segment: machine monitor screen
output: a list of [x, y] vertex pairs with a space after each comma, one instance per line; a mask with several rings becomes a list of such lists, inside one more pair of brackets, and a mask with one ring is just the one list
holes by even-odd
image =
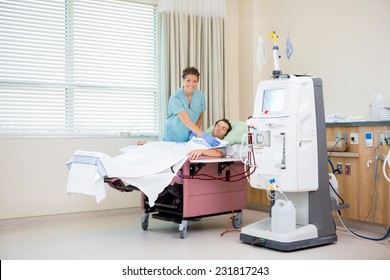
[[262, 111], [263, 112], [279, 112], [283, 111], [284, 106], [285, 90], [286, 89], [282, 89], [278, 88], [280, 89], [272, 89], [264, 90], [263, 96]]

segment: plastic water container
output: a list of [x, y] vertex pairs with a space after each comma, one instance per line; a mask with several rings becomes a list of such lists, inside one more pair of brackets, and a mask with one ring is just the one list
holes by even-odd
[[[336, 201], [338, 206], [339, 202], [339, 198], [337, 194], [338, 194], [338, 182], [335, 175], [333, 173], [329, 173], [329, 181], [333, 188], [332, 190], [331, 186], [329, 186], [330, 190], [330, 197], [333, 197]], [[333, 190], [334, 188], [334, 192]], [[336, 190], [336, 194], [335, 192]]]
[[275, 201], [275, 203], [271, 209], [271, 231], [278, 233], [286, 233], [292, 231], [296, 229], [296, 210], [292, 202], [293, 201], [288, 201], [280, 199]]
[[369, 120], [374, 121], [381, 120], [382, 109], [383, 110], [385, 106], [384, 104], [384, 101], [381, 96], [380, 93], [374, 93], [371, 98], [371, 100], [369, 104]]

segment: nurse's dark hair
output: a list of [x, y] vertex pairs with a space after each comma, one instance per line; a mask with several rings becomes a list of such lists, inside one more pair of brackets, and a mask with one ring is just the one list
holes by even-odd
[[188, 74], [189, 76], [189, 74], [197, 76], [197, 77], [199, 81], [200, 74], [197, 68], [193, 67], [188, 67], [184, 69], [182, 73], [182, 78], [185, 79]]
[[225, 118], [221, 119], [217, 121], [216, 122], [214, 126], [215, 126], [221, 121], [226, 122], [224, 123], [228, 124], [228, 128], [225, 136], [232, 130], [232, 126], [229, 120]]

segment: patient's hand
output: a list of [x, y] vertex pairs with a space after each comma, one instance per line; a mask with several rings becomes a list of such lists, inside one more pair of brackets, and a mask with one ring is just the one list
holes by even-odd
[[223, 157], [223, 154], [221, 150], [219, 149], [198, 149], [196, 150], [191, 151], [186, 155], [189, 155], [191, 160], [195, 160], [199, 158], [200, 156], [217, 157]]
[[147, 143], [148, 141], [143, 140], [139, 140], [138, 142], [137, 140], [137, 145], [143, 145]]
[[188, 154], [190, 158], [190, 159], [194, 160], [198, 159], [202, 154], [203, 156], [203, 154], [205, 150], [203, 149], [199, 149], [197, 150], [193, 150], [188, 153]]

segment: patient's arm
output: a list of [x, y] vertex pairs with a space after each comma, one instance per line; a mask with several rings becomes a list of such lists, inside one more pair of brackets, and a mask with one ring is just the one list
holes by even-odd
[[219, 149], [197, 149], [199, 150], [194, 150], [189, 152], [188, 154], [190, 157], [190, 159], [195, 160], [199, 158], [201, 156], [219, 157], [223, 157], [223, 154], [221, 150]]

